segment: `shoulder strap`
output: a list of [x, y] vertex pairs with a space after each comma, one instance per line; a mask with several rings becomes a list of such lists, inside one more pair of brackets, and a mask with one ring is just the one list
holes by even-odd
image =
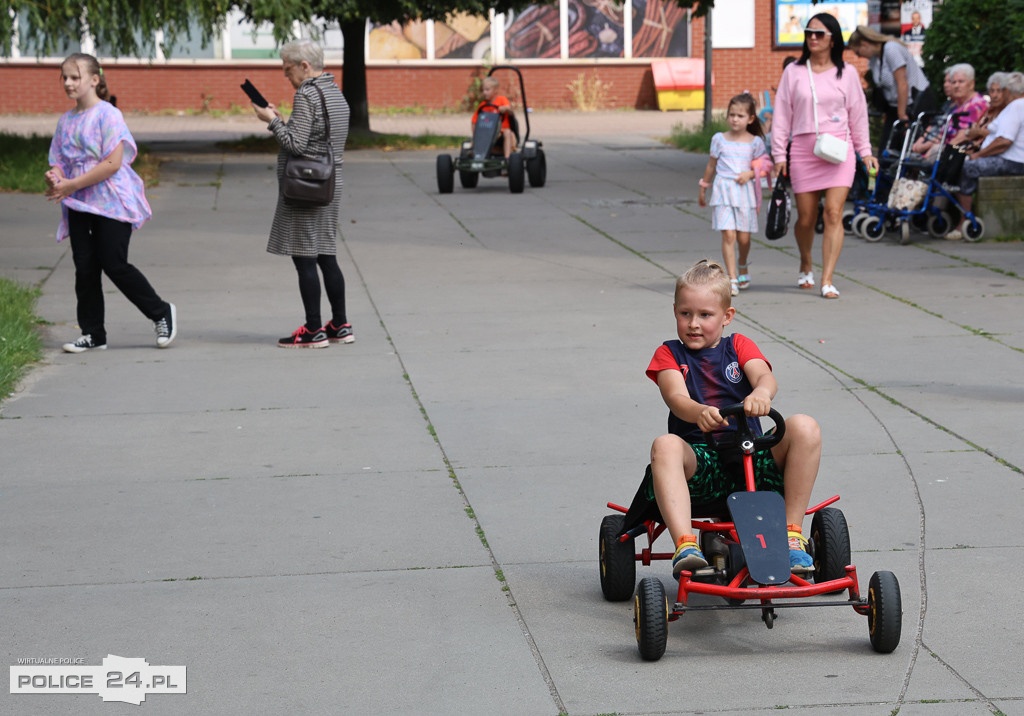
[[321, 89], [316, 84], [314, 80], [311, 84], [318, 94], [320, 98], [322, 107], [324, 112], [324, 118], [328, 145], [333, 149], [333, 145], [332, 138], [330, 120], [326, 105], [325, 97]]

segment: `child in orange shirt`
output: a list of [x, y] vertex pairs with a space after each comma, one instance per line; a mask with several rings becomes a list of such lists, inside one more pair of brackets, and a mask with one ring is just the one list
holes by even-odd
[[514, 146], [513, 136], [508, 115], [512, 110], [511, 105], [507, 97], [499, 94], [499, 82], [496, 78], [488, 76], [482, 80], [482, 94], [484, 99], [477, 108], [472, 117], [472, 122], [475, 127], [478, 114], [482, 111], [496, 111], [502, 115], [501, 127], [503, 152], [505, 158], [510, 157]]

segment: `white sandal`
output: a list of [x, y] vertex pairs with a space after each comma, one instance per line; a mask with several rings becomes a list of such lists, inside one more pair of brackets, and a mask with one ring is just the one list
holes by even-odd
[[731, 296], [738, 296], [739, 292], [738, 281], [737, 279], [730, 279], [730, 290]]
[[801, 272], [798, 278], [798, 287], [801, 289], [810, 289], [814, 287], [815, 283], [813, 274], [813, 270], [805, 273]]
[[824, 284], [821, 288], [821, 294], [822, 298], [831, 299], [835, 299], [839, 298], [840, 294], [833, 284]]

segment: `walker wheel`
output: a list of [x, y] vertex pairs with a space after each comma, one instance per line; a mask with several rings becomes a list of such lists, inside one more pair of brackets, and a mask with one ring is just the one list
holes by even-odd
[[981, 219], [976, 216], [973, 221], [965, 222], [963, 228], [963, 236], [965, 240], [972, 243], [980, 240], [984, 234], [984, 225]]
[[863, 237], [869, 242], [879, 242], [884, 235], [885, 231], [885, 226], [882, 218], [871, 216], [861, 223], [861, 229]]

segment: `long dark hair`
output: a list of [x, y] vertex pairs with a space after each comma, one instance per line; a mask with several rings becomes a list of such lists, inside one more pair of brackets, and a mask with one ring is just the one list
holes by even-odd
[[[836, 76], [841, 78], [844, 66], [843, 55], [845, 47], [841, 27], [838, 21], [833, 15], [826, 13], [819, 13], [810, 18], [808, 22], [816, 20], [822, 23], [831, 34], [832, 42], [830, 53], [831, 60], [837, 69]], [[797, 63], [805, 66], [810, 56], [810, 51], [805, 36], [801, 56]]]
[[733, 97], [729, 102], [727, 109], [727, 113], [734, 104], [742, 107], [753, 120], [746, 127], [746, 131], [751, 134], [760, 137], [763, 141], [764, 137], [763, 127], [757, 115], [756, 100], [749, 92], [744, 92]]

